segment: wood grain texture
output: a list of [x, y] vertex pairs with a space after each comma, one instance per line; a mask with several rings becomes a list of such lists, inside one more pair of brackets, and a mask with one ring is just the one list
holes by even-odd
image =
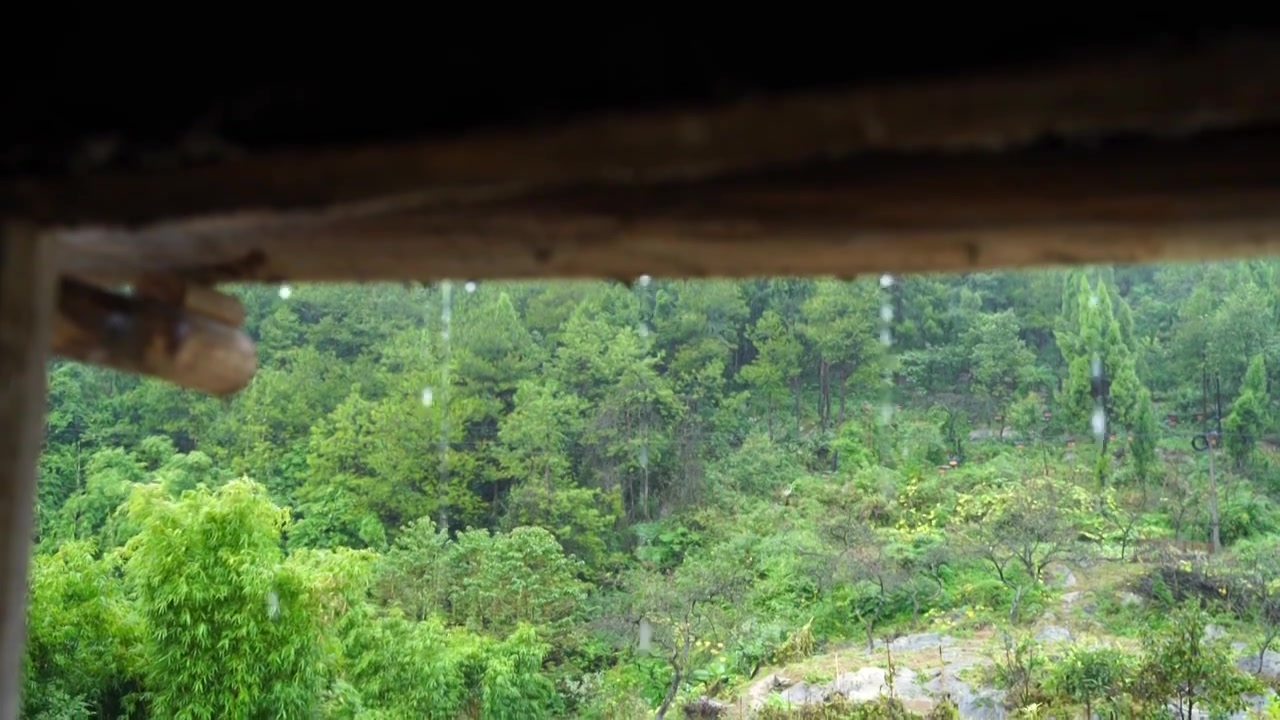
[[1280, 250], [1280, 136], [1260, 135], [1180, 143], [1148, 143], [1003, 154], [866, 157], [731, 175], [709, 180], [572, 184], [554, 188], [451, 195], [426, 193], [310, 211], [248, 213], [153, 225], [136, 231], [80, 230], [63, 232], [65, 272], [98, 281], [124, 281], [144, 273], [173, 273], [203, 282], [262, 281], [427, 280], [441, 278], [592, 277], [634, 278], [643, 273], [671, 276], [852, 275], [874, 272], [964, 271], [1093, 262], [1127, 263], [1268, 254]]
[[720, 106], [593, 117], [555, 126], [397, 145], [242, 157], [179, 171], [7, 181], [0, 185], [0, 213], [60, 224], [98, 223], [132, 225], [218, 213], [304, 210], [420, 193], [446, 198], [455, 193], [525, 190], [576, 184], [686, 181], [884, 150], [897, 152], [1011, 150], [1050, 138], [1087, 142], [1120, 134], [1186, 135], [1210, 129], [1245, 127], [1280, 121], [1280, 46], [1258, 38], [1233, 35], [1192, 54], [1155, 50], [1020, 73], [758, 99]]
[[18, 719], [26, 627], [27, 580], [34, 526], [37, 463], [43, 440], [47, 359], [56, 290], [56, 243], [41, 239], [33, 228], [0, 223], [0, 425], [0, 540], [0, 576], [4, 581], [0, 596], [0, 720]]
[[184, 387], [224, 396], [245, 388], [256, 372], [256, 352], [250, 339], [239, 329], [200, 312], [146, 297], [127, 297], [65, 279], [61, 284], [51, 348], [55, 354], [126, 372], [156, 377]]

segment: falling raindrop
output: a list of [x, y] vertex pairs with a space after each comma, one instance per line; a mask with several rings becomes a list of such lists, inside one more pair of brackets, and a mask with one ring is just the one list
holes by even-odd
[[[894, 294], [892, 287], [894, 283], [893, 275], [884, 272], [879, 279], [879, 284], [881, 303], [879, 309], [879, 315], [880, 327], [879, 338], [882, 345], [887, 348], [891, 348], [893, 344], [893, 336], [892, 325], [895, 313], [893, 304]], [[894, 384], [891, 358], [887, 357], [889, 361], [885, 363], [883, 377], [883, 392], [879, 406], [878, 418], [881, 425], [887, 425], [891, 422], [894, 411], [893, 397], [894, 393]]]
[[640, 652], [650, 652], [652, 645], [652, 625], [647, 618], [642, 618], [639, 622], [638, 645]]
[[1091, 428], [1096, 437], [1101, 440], [1106, 432], [1106, 415], [1103, 407], [1096, 407], [1093, 412], [1091, 419]]
[[648, 464], [648, 451], [647, 444], [642, 444], [639, 450], [639, 463], [642, 468], [647, 468]]
[[1096, 293], [1091, 293], [1088, 300], [1088, 306], [1091, 308], [1097, 308], [1099, 301], [1099, 299]]
[[464, 284], [464, 288], [467, 293], [474, 293], [477, 287], [476, 282], [472, 281], [468, 281]]
[[447, 491], [449, 476], [449, 397], [450, 339], [452, 308], [452, 282], [446, 281], [441, 284], [441, 358], [440, 385], [442, 409], [439, 413], [440, 433], [439, 445], [440, 449], [439, 469], [438, 524], [440, 528], [448, 528], [448, 502]]
[[1099, 355], [1095, 354], [1092, 359], [1091, 366], [1092, 377], [1097, 378], [1102, 378], [1102, 362]]
[[880, 405], [880, 422], [883, 424], [887, 424], [891, 421], [894, 411], [894, 406], [887, 402]]
[[278, 617], [279, 611], [279, 598], [275, 590], [269, 590], [265, 597], [267, 614], [270, 619], [274, 620]]
[[635, 292], [640, 308], [639, 314], [640, 318], [636, 327], [636, 332], [641, 339], [648, 339], [653, 333], [650, 323], [655, 319], [655, 306], [656, 300], [650, 297], [650, 293], [646, 289], [652, 282], [651, 276], [643, 273], [632, 286]]
[[443, 348], [447, 351], [451, 327], [451, 311], [452, 283], [449, 281], [444, 281], [441, 285], [442, 300], [441, 311], [441, 336], [443, 343]]
[[281, 285], [278, 291], [278, 296], [283, 300], [288, 300], [291, 296], [292, 292], [292, 288], [288, 285]]
[[433, 388], [427, 387], [422, 390], [421, 399], [424, 406], [431, 407], [433, 403], [434, 395]]

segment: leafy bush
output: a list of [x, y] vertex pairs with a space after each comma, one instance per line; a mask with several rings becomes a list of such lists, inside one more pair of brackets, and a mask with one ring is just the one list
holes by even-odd
[[1125, 690], [1136, 666], [1136, 660], [1117, 648], [1104, 646], [1073, 646], [1067, 650], [1066, 654], [1049, 665], [1044, 682], [1045, 691], [1065, 706], [1084, 708], [1084, 717], [1091, 718], [1095, 709], [1104, 712], [1110, 711], [1117, 714], [1124, 703]]
[[1261, 686], [1256, 680], [1238, 669], [1225, 643], [1207, 639], [1204, 632], [1210, 617], [1194, 603], [1184, 603], [1172, 612], [1164, 624], [1144, 639], [1144, 655], [1136, 675], [1135, 694], [1139, 700], [1149, 703], [1162, 703], [1172, 698], [1185, 717], [1191, 717], [1195, 708], [1200, 707], [1213, 713], [1231, 713], [1245, 708], [1244, 694], [1251, 692], [1261, 692]]
[[1250, 483], [1239, 483], [1223, 491], [1220, 513], [1220, 530], [1222, 542], [1227, 545], [1249, 538], [1275, 533], [1280, 526], [1280, 511], [1270, 499], [1254, 490]]

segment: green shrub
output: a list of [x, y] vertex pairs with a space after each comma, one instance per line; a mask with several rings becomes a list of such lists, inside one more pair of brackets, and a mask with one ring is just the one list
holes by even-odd
[[1109, 710], [1116, 714], [1125, 702], [1126, 686], [1136, 667], [1136, 660], [1117, 648], [1104, 646], [1089, 647], [1077, 646], [1069, 648], [1064, 656], [1051, 663], [1047, 669], [1044, 688], [1049, 695], [1065, 706], [1083, 708], [1085, 718], [1091, 718], [1095, 709], [1104, 713]]

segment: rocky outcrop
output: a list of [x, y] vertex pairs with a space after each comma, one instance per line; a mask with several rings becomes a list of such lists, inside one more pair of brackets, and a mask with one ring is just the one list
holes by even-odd
[[1047, 626], [1038, 631], [1035, 636], [1038, 641], [1043, 642], [1068, 642], [1072, 639], [1072, 635], [1069, 629], [1061, 626]]

